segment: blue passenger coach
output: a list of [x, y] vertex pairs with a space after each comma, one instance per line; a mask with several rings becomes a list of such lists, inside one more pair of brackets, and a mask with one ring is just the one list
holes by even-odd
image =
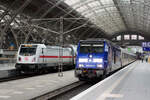
[[121, 51], [120, 47], [115, 45], [109, 41], [104, 39], [90, 39], [86, 40], [82, 40], [78, 43], [77, 54], [76, 61], [75, 76], [79, 78], [81, 80], [87, 78], [93, 78], [103, 76], [105, 76], [112, 71], [117, 69], [121, 67], [122, 66], [121, 61]]

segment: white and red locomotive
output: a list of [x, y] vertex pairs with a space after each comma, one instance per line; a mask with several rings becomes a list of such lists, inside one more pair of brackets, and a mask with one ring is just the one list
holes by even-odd
[[[75, 63], [76, 47], [77, 46], [71, 45], [65, 47], [53, 46], [47, 46], [43, 44], [21, 44], [18, 50], [17, 57], [17, 61], [15, 66], [18, 71], [21, 72], [39, 72], [44, 69], [51, 68], [58, 68], [60, 62], [62, 65], [68, 65], [73, 66]], [[67, 67], [69, 66], [65, 66]]]

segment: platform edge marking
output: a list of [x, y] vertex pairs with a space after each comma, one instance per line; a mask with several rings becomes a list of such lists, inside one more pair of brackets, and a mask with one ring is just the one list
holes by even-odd
[[96, 100], [105, 100], [107, 97], [108, 96], [104, 94], [110, 94], [114, 88], [116, 88], [123, 79], [127, 76], [130, 71], [131, 73], [131, 71], [135, 66], [131, 67], [130, 67], [127, 72], [123, 73], [124, 74], [120, 77], [118, 77], [120, 78], [116, 80], [114, 84], [113, 84], [106, 90], [105, 90], [103, 94], [99, 96]]

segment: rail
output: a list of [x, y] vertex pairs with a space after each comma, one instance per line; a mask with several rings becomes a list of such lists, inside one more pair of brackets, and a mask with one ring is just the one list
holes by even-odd
[[70, 90], [82, 85], [86, 83], [87, 82], [79, 81], [77, 82], [76, 82], [61, 88], [53, 91], [51, 91], [47, 93], [37, 97], [30, 99], [33, 100], [48, 100], [59, 95], [64, 93]]

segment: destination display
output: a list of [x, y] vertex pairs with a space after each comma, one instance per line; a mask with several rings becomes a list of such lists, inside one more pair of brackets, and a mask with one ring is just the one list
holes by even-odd
[[143, 51], [150, 51], [150, 42], [143, 42], [142, 45]]

